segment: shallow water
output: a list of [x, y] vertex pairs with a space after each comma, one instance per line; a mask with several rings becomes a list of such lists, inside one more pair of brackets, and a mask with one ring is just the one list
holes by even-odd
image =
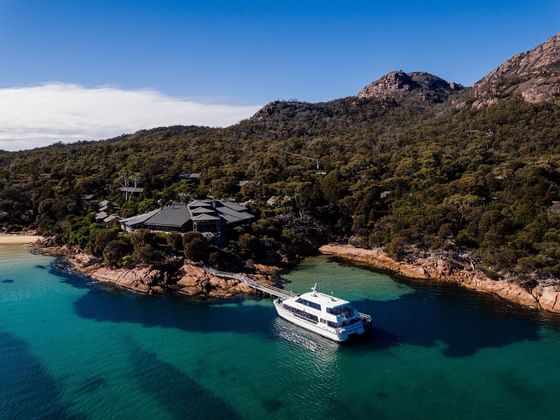
[[334, 262], [322, 257], [308, 259], [289, 275], [287, 288], [302, 293], [318, 281], [320, 289], [353, 300], [359, 309], [374, 316], [375, 332], [371, 339], [340, 346], [278, 319], [270, 301], [250, 299], [224, 302], [198, 302], [172, 296], [146, 297], [89, 284], [84, 278], [55, 271], [50, 257], [31, 255], [21, 246], [0, 246], [0, 418], [63, 417], [100, 419], [111, 418], [377, 418], [558, 418], [560, 383], [560, 324], [557, 319], [514, 307], [495, 299], [455, 288], [395, 281], [388, 276]]

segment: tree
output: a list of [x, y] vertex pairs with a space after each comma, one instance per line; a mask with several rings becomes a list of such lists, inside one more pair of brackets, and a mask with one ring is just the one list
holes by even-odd
[[185, 235], [184, 253], [185, 257], [191, 260], [196, 261], [207, 261], [209, 256], [209, 245], [207, 240], [200, 234], [192, 231], [189, 235]]
[[163, 254], [159, 248], [157, 241], [156, 235], [148, 230], [142, 229], [131, 234], [131, 240], [133, 248], [132, 258], [136, 263], [143, 264], [157, 264], [161, 262], [163, 258]]
[[112, 267], [116, 267], [120, 266], [123, 258], [129, 253], [130, 249], [130, 245], [121, 239], [117, 239], [109, 242], [105, 247], [103, 251], [103, 259], [104, 263]]
[[90, 246], [92, 254], [98, 257], [103, 257], [103, 252], [107, 244], [116, 239], [119, 233], [118, 229], [101, 229], [95, 233], [95, 237]]
[[168, 247], [172, 253], [176, 255], [182, 253], [184, 250], [183, 238], [182, 235], [176, 232], [172, 232], [167, 235], [166, 236], [166, 242]]

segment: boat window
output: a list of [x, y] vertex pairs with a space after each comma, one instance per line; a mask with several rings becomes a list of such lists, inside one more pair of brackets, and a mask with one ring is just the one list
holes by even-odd
[[330, 327], [336, 328], [337, 327], [337, 323], [336, 322], [328, 321], [327, 324]]
[[348, 306], [344, 305], [340, 305], [332, 308], [327, 308], [327, 312], [331, 314], [338, 315], [342, 315], [346, 317], [350, 317], [354, 315], [354, 309]]
[[298, 298], [296, 301], [296, 302], [304, 305], [309, 307], [320, 311], [321, 309], [321, 308], [320, 304], [315, 303], [302, 298]]
[[289, 311], [291, 312], [298, 317], [312, 322], [316, 323], [320, 320], [317, 316], [304, 311], [284, 304], [284, 308]]

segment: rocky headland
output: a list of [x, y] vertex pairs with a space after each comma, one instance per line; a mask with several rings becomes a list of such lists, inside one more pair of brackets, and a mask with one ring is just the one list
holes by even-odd
[[[173, 292], [184, 295], [206, 298], [229, 298], [239, 294], [251, 294], [255, 292], [241, 280], [242, 276], [217, 272], [201, 264], [190, 262], [186, 262], [177, 270], [173, 272], [166, 271], [149, 265], [136, 266], [132, 268], [114, 268], [105, 266], [96, 258], [75, 247], [67, 246], [46, 246], [44, 241], [40, 241], [33, 246], [34, 252], [55, 256], [61, 258], [66, 269], [86, 276], [95, 281], [125, 289], [142, 294], [162, 294], [168, 292]], [[274, 271], [265, 266], [257, 266], [255, 274], [242, 274], [255, 281], [264, 284], [275, 284], [276, 278]]]
[[366, 249], [354, 247], [349, 245], [329, 244], [321, 247], [319, 251], [323, 254], [336, 257], [346, 261], [365, 265], [400, 276], [413, 279], [426, 280], [455, 284], [476, 291], [493, 294], [507, 301], [531, 308], [560, 314], [560, 285], [552, 283], [540, 283], [534, 287], [524, 287], [514, 282], [512, 278], [492, 279], [479, 270], [467, 259], [463, 261], [448, 261], [432, 252], [424, 257], [415, 258], [412, 262], [401, 262], [390, 257], [381, 249]]

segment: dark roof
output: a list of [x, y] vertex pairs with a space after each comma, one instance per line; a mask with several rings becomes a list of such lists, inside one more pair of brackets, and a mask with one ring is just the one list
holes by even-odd
[[232, 224], [248, 221], [253, 219], [255, 217], [251, 214], [246, 212], [239, 212], [231, 209], [225, 206], [218, 208], [219, 216], [224, 219], [227, 223]]
[[144, 188], [140, 187], [121, 187], [120, 190], [121, 192], [138, 193], [142, 193], [144, 190]]
[[255, 218], [249, 213], [247, 207], [243, 205], [234, 202], [221, 200], [194, 200], [187, 205], [191, 214], [192, 220], [197, 222], [202, 221], [208, 221], [221, 219], [230, 224], [235, 224], [249, 221]]
[[114, 215], [109, 215], [107, 218], [103, 219], [104, 224], [105, 223], [108, 223], [114, 220], [118, 220], [118, 216]]
[[[234, 202], [221, 200], [195, 200], [188, 205], [193, 221], [216, 220], [217, 217], [229, 224], [235, 224], [245, 222], [254, 219], [254, 216], [249, 213], [247, 207], [243, 205]], [[201, 216], [208, 216], [206, 217], [199, 217]]]
[[197, 207], [193, 208], [189, 208], [190, 211], [192, 215], [199, 214], [211, 214], [215, 213], [215, 210], [213, 208], [205, 207]]
[[206, 200], [194, 200], [189, 203], [188, 202], [188, 207], [192, 209], [192, 208], [201, 207], [208, 207], [213, 208], [213, 201], [208, 199], [204, 199]]
[[152, 211], [142, 214], [127, 218], [120, 221], [121, 224], [125, 224], [129, 226], [133, 226], [144, 223], [147, 220], [151, 217], [159, 213], [162, 209], [157, 209]]
[[201, 173], [185, 173], [185, 172], [179, 174], [179, 178], [184, 179], [199, 179], [201, 175]]
[[235, 202], [219, 200], [216, 200], [216, 207], [220, 207], [222, 206], [238, 212], [248, 211], [247, 207], [241, 204]]
[[145, 221], [144, 224], [148, 226], [181, 227], [183, 227], [187, 222], [191, 220], [191, 216], [186, 205], [181, 203], [174, 203], [173, 205], [163, 208], [156, 214]]
[[195, 222], [212, 222], [222, 220], [228, 224], [234, 224], [246, 222], [254, 219], [254, 216], [248, 212], [246, 207], [240, 204], [232, 202], [219, 200], [194, 200], [187, 205], [183, 203], [175, 203], [169, 206], [136, 216], [121, 220], [120, 223], [129, 226], [145, 225], [147, 227], [157, 227], [182, 228], [191, 220]]
[[110, 215], [105, 212], [106, 211], [100, 211], [102, 212], [98, 212], [95, 217], [96, 217], [96, 220], [101, 220], [106, 218]]
[[216, 215], [208, 214], [201, 214], [192, 217], [192, 220], [197, 222], [206, 221], [218, 221], [219, 219], [220, 218]]

